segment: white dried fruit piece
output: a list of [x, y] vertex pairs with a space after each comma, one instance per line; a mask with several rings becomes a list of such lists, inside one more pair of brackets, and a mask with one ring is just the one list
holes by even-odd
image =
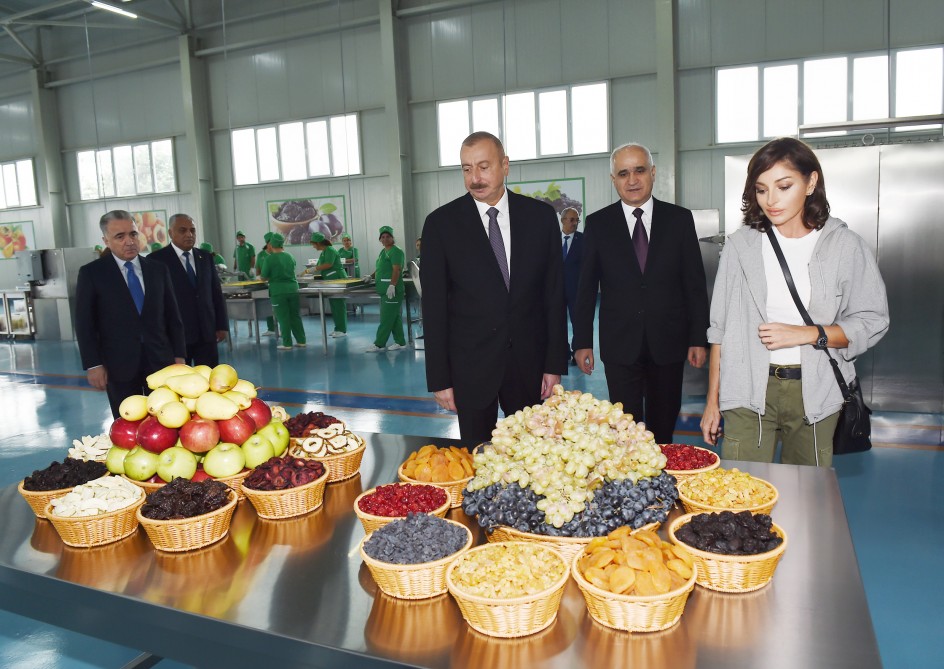
[[141, 488], [120, 477], [109, 476], [78, 486], [64, 496], [52, 501], [52, 513], [57, 516], [64, 517], [84, 517], [98, 515], [128, 507], [138, 501], [145, 494]]
[[76, 460], [91, 461], [105, 461], [108, 452], [113, 445], [107, 434], [101, 434], [93, 437], [89, 435], [83, 436], [81, 440], [77, 439], [73, 440], [72, 447], [68, 451], [68, 457]]
[[283, 406], [275, 406], [271, 408], [272, 419], [285, 423], [290, 417], [288, 413]]

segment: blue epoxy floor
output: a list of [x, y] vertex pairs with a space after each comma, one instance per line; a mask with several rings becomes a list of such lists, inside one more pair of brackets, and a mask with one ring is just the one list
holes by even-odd
[[[937, 631], [944, 591], [938, 568], [944, 547], [944, 506], [934, 484], [944, 479], [942, 456], [944, 421], [939, 414], [882, 414], [874, 416], [875, 443], [887, 444], [868, 453], [837, 458], [836, 468], [884, 664], [889, 669], [940, 666], [944, 651], [944, 638]], [[378, 317], [369, 312], [350, 319], [350, 337], [330, 342], [331, 356], [323, 357], [317, 319], [306, 319], [309, 348], [277, 352], [275, 338], [263, 338], [260, 347], [247, 334], [247, 324], [241, 323], [232, 354], [223, 349], [222, 360], [231, 363], [245, 377], [264, 387], [263, 398], [288, 406], [291, 414], [301, 410], [322, 410], [341, 417], [353, 430], [449, 437], [459, 436], [454, 417], [439, 410], [425, 390], [424, 353], [412, 349], [371, 355], [363, 352], [373, 339]], [[26, 474], [64, 456], [73, 438], [106, 431], [111, 419], [105, 396], [87, 388], [75, 345], [70, 342], [0, 343], [0, 486], [16, 484]], [[116, 669], [135, 659], [139, 652], [0, 611], [0, 669]], [[676, 440], [695, 444], [703, 398], [691, 397], [685, 402]], [[602, 370], [588, 378], [573, 369], [564, 386], [607, 396]], [[157, 669], [179, 669], [185, 665], [163, 659]]]

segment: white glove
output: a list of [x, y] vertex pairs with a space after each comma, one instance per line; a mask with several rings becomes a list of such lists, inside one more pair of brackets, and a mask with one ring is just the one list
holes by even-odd
[[389, 300], [393, 300], [396, 292], [396, 288], [395, 286], [391, 284], [387, 289], [386, 294], [387, 299]]

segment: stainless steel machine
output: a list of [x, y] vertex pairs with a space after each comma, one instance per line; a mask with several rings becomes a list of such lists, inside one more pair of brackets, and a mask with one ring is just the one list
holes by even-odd
[[39, 255], [41, 275], [28, 280], [31, 288], [36, 339], [48, 340], [74, 340], [73, 322], [75, 293], [78, 272], [79, 268], [95, 259], [96, 255], [90, 247], [50, 249], [30, 252]]

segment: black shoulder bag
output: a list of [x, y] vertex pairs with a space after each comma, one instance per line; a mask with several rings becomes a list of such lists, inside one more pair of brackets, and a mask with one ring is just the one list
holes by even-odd
[[[870, 419], [871, 410], [865, 403], [857, 376], [847, 385], [836, 361], [825, 347], [823, 350], [829, 358], [836, 380], [840, 388], [844, 402], [833, 439], [833, 454], [838, 455], [868, 451], [871, 447], [870, 436], [871, 432]], [[809, 326], [815, 326], [801, 301], [798, 294], [789, 268], [772, 228], [769, 228], [766, 233], [778, 260], [792, 297], [805, 323]]]

